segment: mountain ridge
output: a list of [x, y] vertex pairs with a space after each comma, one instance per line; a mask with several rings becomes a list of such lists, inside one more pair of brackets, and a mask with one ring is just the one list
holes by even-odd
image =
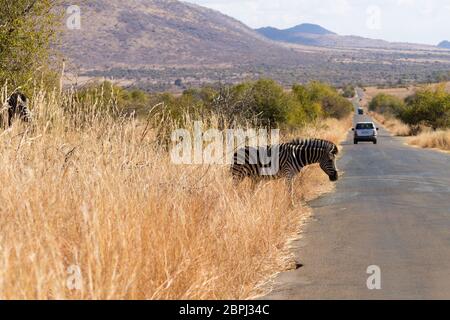
[[296, 33], [323, 34], [335, 34], [335, 33], [317, 24], [305, 23], [303, 23], [290, 28], [285, 29], [281, 29], [269, 26], [261, 28], [255, 29], [256, 32], [260, 33], [266, 31], [295, 34]]
[[315, 41], [306, 35], [334, 35], [335, 33], [328, 30], [317, 24], [304, 23], [287, 29], [280, 29], [272, 27], [266, 27], [255, 29], [255, 31], [269, 39], [276, 41], [279, 41], [291, 43], [295, 43], [307, 45], [314, 45]]
[[214, 10], [190, 3], [173, 0], [142, 0], [131, 3], [118, 0], [97, 0], [93, 2], [88, 2], [83, 6], [82, 25], [81, 30], [65, 31], [62, 50], [77, 67], [84, 69], [100, 68], [104, 69], [120, 65], [213, 65], [257, 61], [270, 64], [271, 57], [263, 57], [263, 52], [271, 51], [280, 55], [292, 55], [289, 50], [260, 35], [239, 21]]
[[[359, 48], [354, 44], [364, 45], [364, 38], [352, 37], [342, 37], [317, 25], [307, 24], [289, 29], [293, 35], [303, 37], [308, 46], [269, 39], [241, 22], [217, 11], [194, 4], [172, 0], [137, 0], [132, 2], [117, 0], [96, 0], [82, 4], [81, 30], [65, 30], [61, 42], [62, 55], [66, 58], [66, 74], [75, 76], [73, 83], [78, 84], [78, 75], [85, 80], [102, 78], [111, 79], [153, 91], [178, 90], [183, 87], [192, 87], [215, 83], [233, 83], [265, 77], [274, 79], [288, 86], [313, 80], [325, 81], [337, 85], [348, 83], [406, 83], [410, 81], [427, 81], [440, 75], [450, 64], [450, 52], [433, 46], [423, 47], [402, 44], [393, 46], [393, 51], [383, 40], [371, 40], [372, 46]], [[373, 41], [379, 41], [375, 47]]]
[[448, 49], [450, 49], [450, 41], [445, 40], [441, 42], [438, 45], [439, 48]]
[[359, 48], [376, 48], [399, 49], [429, 49], [434, 47], [430, 45], [409, 43], [397, 42], [390, 42], [385, 40], [366, 38], [361, 36], [349, 35], [340, 35], [322, 27], [321, 25], [306, 23], [305, 23], [286, 29], [278, 29], [270, 26], [256, 29], [254, 30], [270, 40], [302, 45], [324, 47], [336, 47]]

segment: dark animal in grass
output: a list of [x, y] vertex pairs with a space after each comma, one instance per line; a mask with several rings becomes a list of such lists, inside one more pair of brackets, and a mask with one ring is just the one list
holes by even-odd
[[11, 127], [12, 123], [15, 118], [25, 122], [30, 122], [32, 119], [30, 110], [28, 108], [28, 99], [23, 93], [19, 92], [15, 92], [9, 97], [5, 106], [4, 106], [2, 114], [4, 126]]

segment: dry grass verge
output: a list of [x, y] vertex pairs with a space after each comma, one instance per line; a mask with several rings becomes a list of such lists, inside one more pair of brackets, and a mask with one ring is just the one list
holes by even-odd
[[422, 128], [421, 132], [417, 135], [413, 137], [412, 131], [410, 127], [399, 120], [394, 118], [388, 117], [371, 111], [371, 116], [378, 122], [384, 126], [388, 131], [397, 136], [410, 137], [407, 141], [408, 144], [416, 146], [423, 148], [438, 149], [446, 151], [450, 151], [450, 130], [443, 130], [433, 131], [429, 128]]
[[[155, 136], [146, 132], [143, 124], [138, 121], [91, 117], [89, 126], [73, 127], [62, 111], [60, 99], [46, 99], [40, 94], [35, 97], [33, 108], [37, 118], [32, 130], [18, 123], [0, 134], [0, 178], [2, 182], [0, 193], [0, 299], [247, 299], [262, 294], [261, 286], [274, 274], [292, 267], [293, 259], [288, 247], [290, 240], [296, 238], [309, 209], [301, 206], [292, 209], [282, 181], [266, 184], [253, 193], [245, 189], [245, 184], [236, 190], [232, 186], [227, 167], [179, 166], [172, 164], [166, 151], [154, 144]], [[305, 172], [297, 182], [298, 198], [309, 199], [331, 189], [332, 185], [317, 166]], [[307, 128], [303, 134], [339, 141], [345, 137], [350, 123], [330, 120], [324, 125]]]
[[376, 121], [382, 125], [390, 132], [394, 135], [397, 136], [411, 136], [412, 132], [410, 127], [399, 120], [393, 117], [388, 116], [380, 114], [375, 112], [371, 112], [370, 114]]
[[443, 150], [450, 151], [450, 130], [441, 130], [433, 132], [432, 131], [424, 132], [416, 136], [409, 139], [408, 143], [412, 145], [418, 146], [422, 148], [434, 148]]

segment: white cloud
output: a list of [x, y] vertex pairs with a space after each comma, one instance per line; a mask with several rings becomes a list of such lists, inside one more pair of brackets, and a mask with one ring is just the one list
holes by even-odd
[[397, 4], [401, 6], [406, 6], [404, 5], [410, 6], [415, 4], [417, 2], [414, 0], [397, 0]]

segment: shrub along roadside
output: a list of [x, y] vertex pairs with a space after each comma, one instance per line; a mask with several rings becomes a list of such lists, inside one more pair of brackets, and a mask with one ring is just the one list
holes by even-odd
[[413, 127], [427, 126], [432, 128], [433, 130], [450, 128], [450, 94], [446, 92], [444, 86], [441, 85], [434, 89], [426, 88], [418, 91], [412, 96], [406, 98], [406, 107], [399, 115], [400, 119], [407, 124]]
[[398, 116], [402, 113], [405, 108], [405, 102], [400, 99], [394, 96], [382, 93], [380, 93], [372, 99], [369, 105], [369, 110], [373, 112], [384, 114], [389, 114], [394, 116]]
[[414, 132], [419, 132], [421, 127], [429, 127], [434, 130], [441, 129], [445, 129], [450, 127], [450, 94], [446, 92], [444, 87], [440, 85], [435, 88], [426, 88], [418, 90], [415, 94], [407, 98], [403, 101], [397, 97], [381, 93], [374, 97], [369, 105], [369, 110], [380, 114], [394, 116], [412, 128]]
[[[312, 82], [306, 85], [294, 85], [290, 91], [286, 91], [281, 85], [270, 79], [263, 79], [253, 82], [246, 82], [235, 85], [223, 86], [206, 86], [201, 88], [185, 90], [182, 95], [174, 95], [169, 93], [157, 94], [150, 94], [136, 89], [126, 90], [107, 82], [90, 86], [77, 93], [80, 101], [89, 101], [88, 105], [92, 105], [91, 96], [98, 96], [97, 92], [105, 92], [102, 96], [105, 101], [97, 101], [98, 106], [115, 105], [117, 112], [147, 117], [150, 110], [154, 111], [153, 115], [163, 115], [173, 121], [182, 123], [186, 117], [191, 119], [204, 118], [209, 114], [222, 115], [224, 123], [229, 124], [243, 122], [250, 122], [267, 127], [298, 128], [321, 119], [330, 118], [342, 119], [351, 114], [353, 108], [351, 103], [338, 93], [336, 89], [326, 84], [318, 82]], [[159, 106], [155, 111], [154, 106]]]
[[409, 136], [413, 135], [414, 137], [408, 140], [408, 143], [424, 148], [436, 148], [446, 150], [450, 150], [450, 93], [446, 92], [445, 86], [439, 85], [434, 88], [429, 87], [420, 89], [413, 95], [408, 97], [403, 101], [393, 96], [382, 94], [375, 96], [368, 107], [373, 113], [374, 118], [386, 127], [390, 131], [394, 134], [400, 136]]
[[354, 98], [355, 96], [355, 87], [351, 85], [347, 85], [341, 90], [343, 90], [343, 94], [342, 95], [346, 98]]

